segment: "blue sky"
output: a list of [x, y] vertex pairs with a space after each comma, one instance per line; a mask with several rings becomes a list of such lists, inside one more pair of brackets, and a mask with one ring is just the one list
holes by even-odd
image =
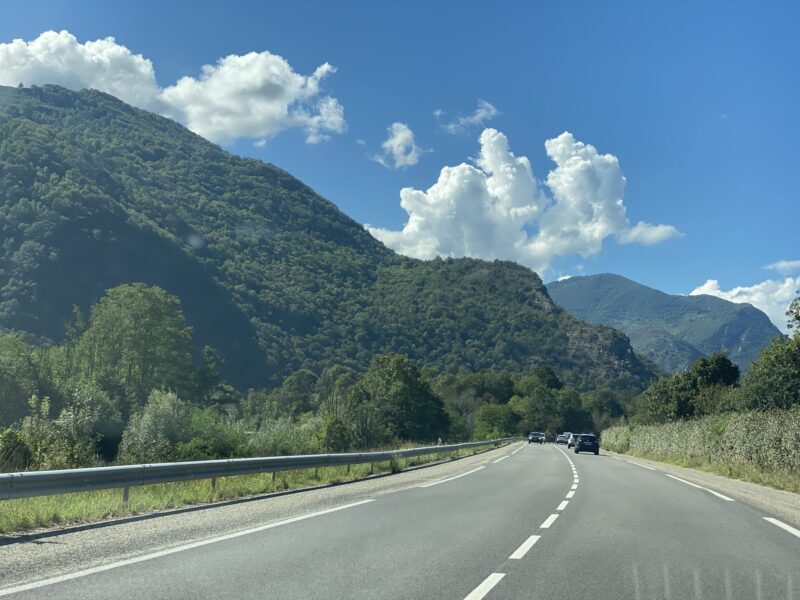
[[[554, 230], [570, 216], [550, 217], [553, 243], [539, 239], [550, 250], [518, 255], [532, 267], [545, 265], [545, 280], [565, 275], [614, 272], [671, 293], [687, 293], [704, 284], [703, 291], [762, 306], [774, 320], [800, 282], [800, 264], [766, 270], [767, 264], [798, 260], [796, 173], [800, 99], [798, 5], [765, 3], [521, 2], [456, 2], [236, 3], [233, 9], [217, 3], [159, 3], [35, 2], [5, 4], [0, 22], [0, 43], [20, 39], [30, 42], [47, 30], [68, 30], [81, 44], [113, 35], [117, 44], [151, 61], [159, 89], [173, 86], [180, 77], [200, 78], [202, 65], [215, 65], [221, 57], [266, 51], [283, 58], [297, 76], [308, 77], [324, 62], [333, 66], [304, 105], [313, 116], [318, 99], [332, 97], [344, 114], [321, 132], [330, 139], [309, 144], [309, 120], [297, 119], [268, 135], [220, 140], [229, 150], [272, 162], [297, 176], [358, 221], [396, 234], [383, 236], [400, 247], [459, 253], [463, 240], [438, 239], [452, 222], [429, 228], [423, 240], [400, 232], [409, 216], [400, 206], [400, 189], [429, 190], [446, 166], [454, 167], [492, 149], [478, 142], [484, 126], [497, 129], [516, 157], [528, 157], [538, 187], [540, 215], [558, 191], [543, 182], [556, 167], [544, 144], [568, 130], [576, 141], [595, 146], [598, 156], [613, 155], [626, 179], [624, 197], [626, 225], [617, 221], [599, 243], [568, 242]], [[404, 168], [394, 169], [392, 157], [383, 154], [386, 167], [375, 160], [393, 122], [409, 127], [419, 151]], [[620, 243], [639, 221], [675, 228], [658, 243]], [[500, 113], [454, 134], [445, 125], [473, 113], [482, 98]], [[470, 253], [505, 256], [503, 227], [472, 243]], [[482, 230], [477, 198], [454, 198], [475, 233]], [[525, 241], [534, 241], [546, 221], [533, 219], [523, 226]], [[479, 171], [494, 168], [488, 163], [450, 174], [481, 179]], [[185, 122], [203, 118], [182, 107]], [[593, 181], [595, 171], [579, 174]], [[567, 167], [556, 172], [573, 176]]]

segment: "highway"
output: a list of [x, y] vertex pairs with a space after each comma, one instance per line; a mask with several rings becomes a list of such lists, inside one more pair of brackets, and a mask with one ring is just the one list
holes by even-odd
[[[738, 500], [635, 462], [610, 456], [567, 453], [563, 446], [518, 444], [447, 465], [446, 471], [433, 467], [386, 478], [380, 489], [363, 482], [341, 486], [347, 495], [285, 518], [234, 522], [208, 536], [177, 541], [168, 535], [174, 515], [152, 519], [170, 544], [98, 562], [74, 560], [70, 567], [49, 573], [47, 563], [24, 583], [0, 580], [0, 596], [27, 599], [284, 599], [481, 599], [557, 598], [626, 599], [800, 599], [800, 531]], [[63, 543], [47, 538], [17, 548], [30, 554], [32, 563], [48, 543]], [[248, 510], [254, 511], [280, 499], [263, 499], [250, 503]], [[214, 520], [215, 507], [204, 512], [203, 519]], [[123, 538], [135, 543], [135, 525]], [[64, 545], [70, 537], [88, 533], [65, 533]], [[13, 543], [2, 548], [6, 553], [15, 551]], [[38, 542], [43, 548], [26, 548]]]

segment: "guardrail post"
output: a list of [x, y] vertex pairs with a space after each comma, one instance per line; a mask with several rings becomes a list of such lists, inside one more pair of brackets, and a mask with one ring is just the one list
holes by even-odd
[[276, 478], [276, 471], [272, 471], [271, 478], [272, 482], [274, 483]]
[[129, 502], [129, 486], [125, 486], [123, 489], [123, 496], [122, 501], [125, 506], [127, 506]]
[[215, 492], [216, 490], [216, 477], [212, 477], [211, 480], [211, 486], [212, 492]]
[[315, 467], [314, 478], [317, 479], [318, 479], [318, 467]]
[[350, 466], [349, 462], [346, 466], [346, 474], [349, 475], [350, 473], [351, 464]]

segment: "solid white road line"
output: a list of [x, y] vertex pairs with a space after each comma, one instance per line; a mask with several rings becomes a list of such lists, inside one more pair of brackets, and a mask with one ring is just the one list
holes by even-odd
[[575, 491], [570, 491], [566, 494], [566, 498], [569, 499], [573, 498], [575, 494]]
[[555, 514], [552, 514], [541, 524], [540, 528], [549, 528], [555, 521], [558, 517], [559, 516], [557, 513], [553, 513]]
[[500, 581], [506, 575], [503, 573], [492, 573], [477, 587], [468, 595], [465, 598], [465, 600], [482, 600]]
[[566, 508], [569, 503], [569, 501], [567, 500], [565, 500], [561, 502], [557, 508], [557, 511], [562, 511]]
[[724, 495], [711, 489], [705, 487], [685, 480], [667, 473], [666, 476], [676, 480], [688, 485], [708, 492], [726, 501], [734, 502], [735, 500]]
[[764, 517], [765, 520], [777, 526], [795, 536], [800, 538], [800, 530], [799, 530], [776, 519], [771, 517]]
[[291, 518], [280, 521], [244, 530], [178, 546], [171, 548], [91, 568], [72, 573], [0, 590], [0, 596], [5, 596], [67, 581], [158, 558], [204, 546], [244, 536], [319, 516], [336, 512], [368, 503], [373, 502], [374, 498], [360, 501]]
[[491, 462], [494, 464], [499, 463], [499, 462], [508, 458], [509, 458], [509, 455], [506, 455]]
[[484, 466], [481, 466], [474, 469], [449, 478], [447, 478], [424, 484], [417, 486], [421, 488], [425, 488], [448, 482], [468, 475], [476, 472], [484, 468]]
[[522, 559], [526, 554], [541, 537], [537, 535], [532, 535], [524, 542], [519, 547], [509, 558], [512, 559]]
[[626, 460], [627, 463], [641, 467], [649, 470], [656, 471], [657, 469], [648, 466], [634, 461]]

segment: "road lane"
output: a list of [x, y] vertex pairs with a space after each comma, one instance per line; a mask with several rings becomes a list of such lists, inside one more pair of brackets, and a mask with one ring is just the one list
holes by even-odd
[[555, 507], [566, 492], [572, 479], [568, 465], [558, 453], [547, 446], [528, 447], [503, 462], [426, 489], [417, 487], [383, 496], [370, 503], [315, 518], [145, 561], [19, 594], [19, 598], [106, 598], [119, 595], [128, 598], [376, 598], [465, 597], [517, 548]]
[[790, 535], [774, 529], [758, 511], [741, 502], [731, 502], [712, 494], [713, 490], [695, 488], [670, 478], [658, 470], [644, 469], [609, 457], [569, 453], [580, 474], [580, 483], [576, 494], [562, 515], [524, 560], [497, 567], [507, 575], [487, 599], [579, 597], [640, 600], [646, 598], [751, 600], [757, 598], [800, 599], [800, 543]]
[[800, 600], [800, 541], [793, 533], [743, 502], [732, 502], [708, 487], [687, 485], [658, 470], [608, 456], [567, 453], [553, 445], [527, 445], [492, 456], [479, 466], [465, 465], [460, 472], [395, 491], [374, 498], [260, 530], [17, 594], [18, 598], [198, 598], [425, 598], [480, 599], [590, 597], [594, 600], [661, 598], [728, 599], [770, 598]]

